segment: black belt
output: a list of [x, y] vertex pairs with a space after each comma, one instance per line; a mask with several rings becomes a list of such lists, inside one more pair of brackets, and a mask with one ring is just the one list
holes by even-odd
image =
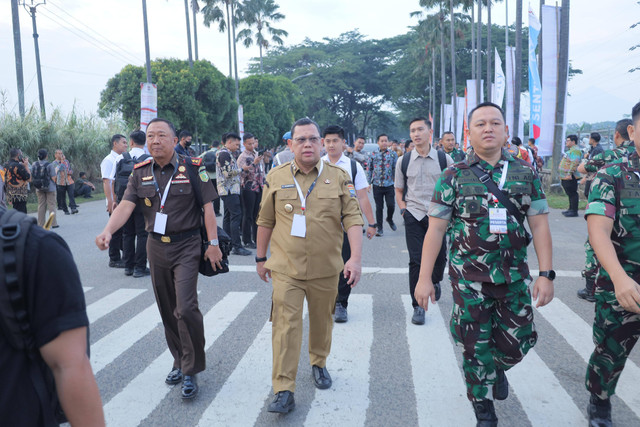
[[152, 232], [148, 234], [156, 240], [160, 241], [164, 243], [173, 243], [181, 241], [194, 236], [200, 233], [200, 228], [196, 228], [185, 232], [168, 235], [163, 235], [158, 233]]

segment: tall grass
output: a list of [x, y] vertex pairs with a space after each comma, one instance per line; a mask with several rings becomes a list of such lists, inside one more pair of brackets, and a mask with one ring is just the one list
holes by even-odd
[[9, 158], [9, 152], [11, 148], [20, 148], [24, 154], [29, 157], [30, 162], [37, 160], [37, 152], [41, 147], [49, 150], [49, 161], [54, 161], [54, 151], [59, 148], [63, 150], [67, 159], [72, 163], [77, 178], [79, 171], [85, 171], [90, 179], [100, 179], [100, 163], [110, 150], [110, 138], [112, 134], [117, 133], [128, 134], [126, 125], [122, 120], [114, 119], [104, 119], [92, 114], [78, 114], [74, 109], [66, 115], [58, 108], [54, 108], [48, 115], [48, 119], [42, 119], [39, 110], [33, 107], [28, 111], [23, 119], [16, 113], [9, 112], [6, 107], [6, 103], [0, 100], [0, 162], [4, 164]]

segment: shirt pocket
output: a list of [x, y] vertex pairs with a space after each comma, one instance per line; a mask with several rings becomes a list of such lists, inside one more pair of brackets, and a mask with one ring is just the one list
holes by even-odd
[[170, 188], [168, 193], [172, 196], [176, 196], [191, 195], [192, 191], [192, 186], [190, 182], [186, 183], [179, 183], [181, 184], [172, 183]]
[[316, 193], [318, 207], [316, 208], [318, 211], [317, 213], [323, 216], [332, 216], [337, 214], [339, 216], [341, 212], [341, 201], [340, 199], [341, 193], [339, 189], [335, 187], [330, 187], [328, 188], [318, 188]]
[[137, 189], [136, 194], [138, 198], [147, 198], [151, 199], [152, 198], [156, 195], [156, 191], [155, 186], [151, 185], [140, 185]]

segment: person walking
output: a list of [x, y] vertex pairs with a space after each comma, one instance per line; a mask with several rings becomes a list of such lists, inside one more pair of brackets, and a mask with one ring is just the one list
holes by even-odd
[[38, 160], [32, 164], [31, 168], [32, 174], [32, 180], [38, 201], [38, 225], [43, 227], [47, 219], [46, 213], [48, 209], [49, 214], [53, 216], [51, 228], [58, 228], [56, 212], [56, 186], [55, 182], [56, 176], [55, 166], [48, 161], [48, 152], [45, 148], [38, 150]]
[[386, 220], [392, 231], [396, 231], [397, 227], [393, 220], [393, 215], [395, 211], [394, 192], [394, 184], [395, 170], [398, 156], [395, 152], [388, 149], [389, 145], [387, 134], [380, 134], [377, 139], [379, 151], [372, 154], [369, 160], [368, 173], [368, 182], [372, 184], [373, 188], [373, 194], [376, 207], [376, 214], [377, 236], [383, 236], [383, 213], [385, 202], [387, 209], [387, 213]]
[[579, 164], [582, 158], [582, 154], [577, 146], [578, 140], [577, 135], [568, 135], [566, 139], [566, 146], [567, 150], [564, 154], [558, 167], [562, 186], [569, 199], [569, 209], [561, 213], [566, 217], [577, 217], [579, 200], [578, 189], [578, 182], [581, 175], [577, 170]]

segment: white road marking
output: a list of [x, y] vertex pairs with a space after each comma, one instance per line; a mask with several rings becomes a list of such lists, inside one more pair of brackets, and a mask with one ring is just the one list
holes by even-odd
[[128, 302], [146, 291], [143, 289], [119, 289], [88, 306], [87, 307], [87, 313], [90, 323], [92, 323]]

